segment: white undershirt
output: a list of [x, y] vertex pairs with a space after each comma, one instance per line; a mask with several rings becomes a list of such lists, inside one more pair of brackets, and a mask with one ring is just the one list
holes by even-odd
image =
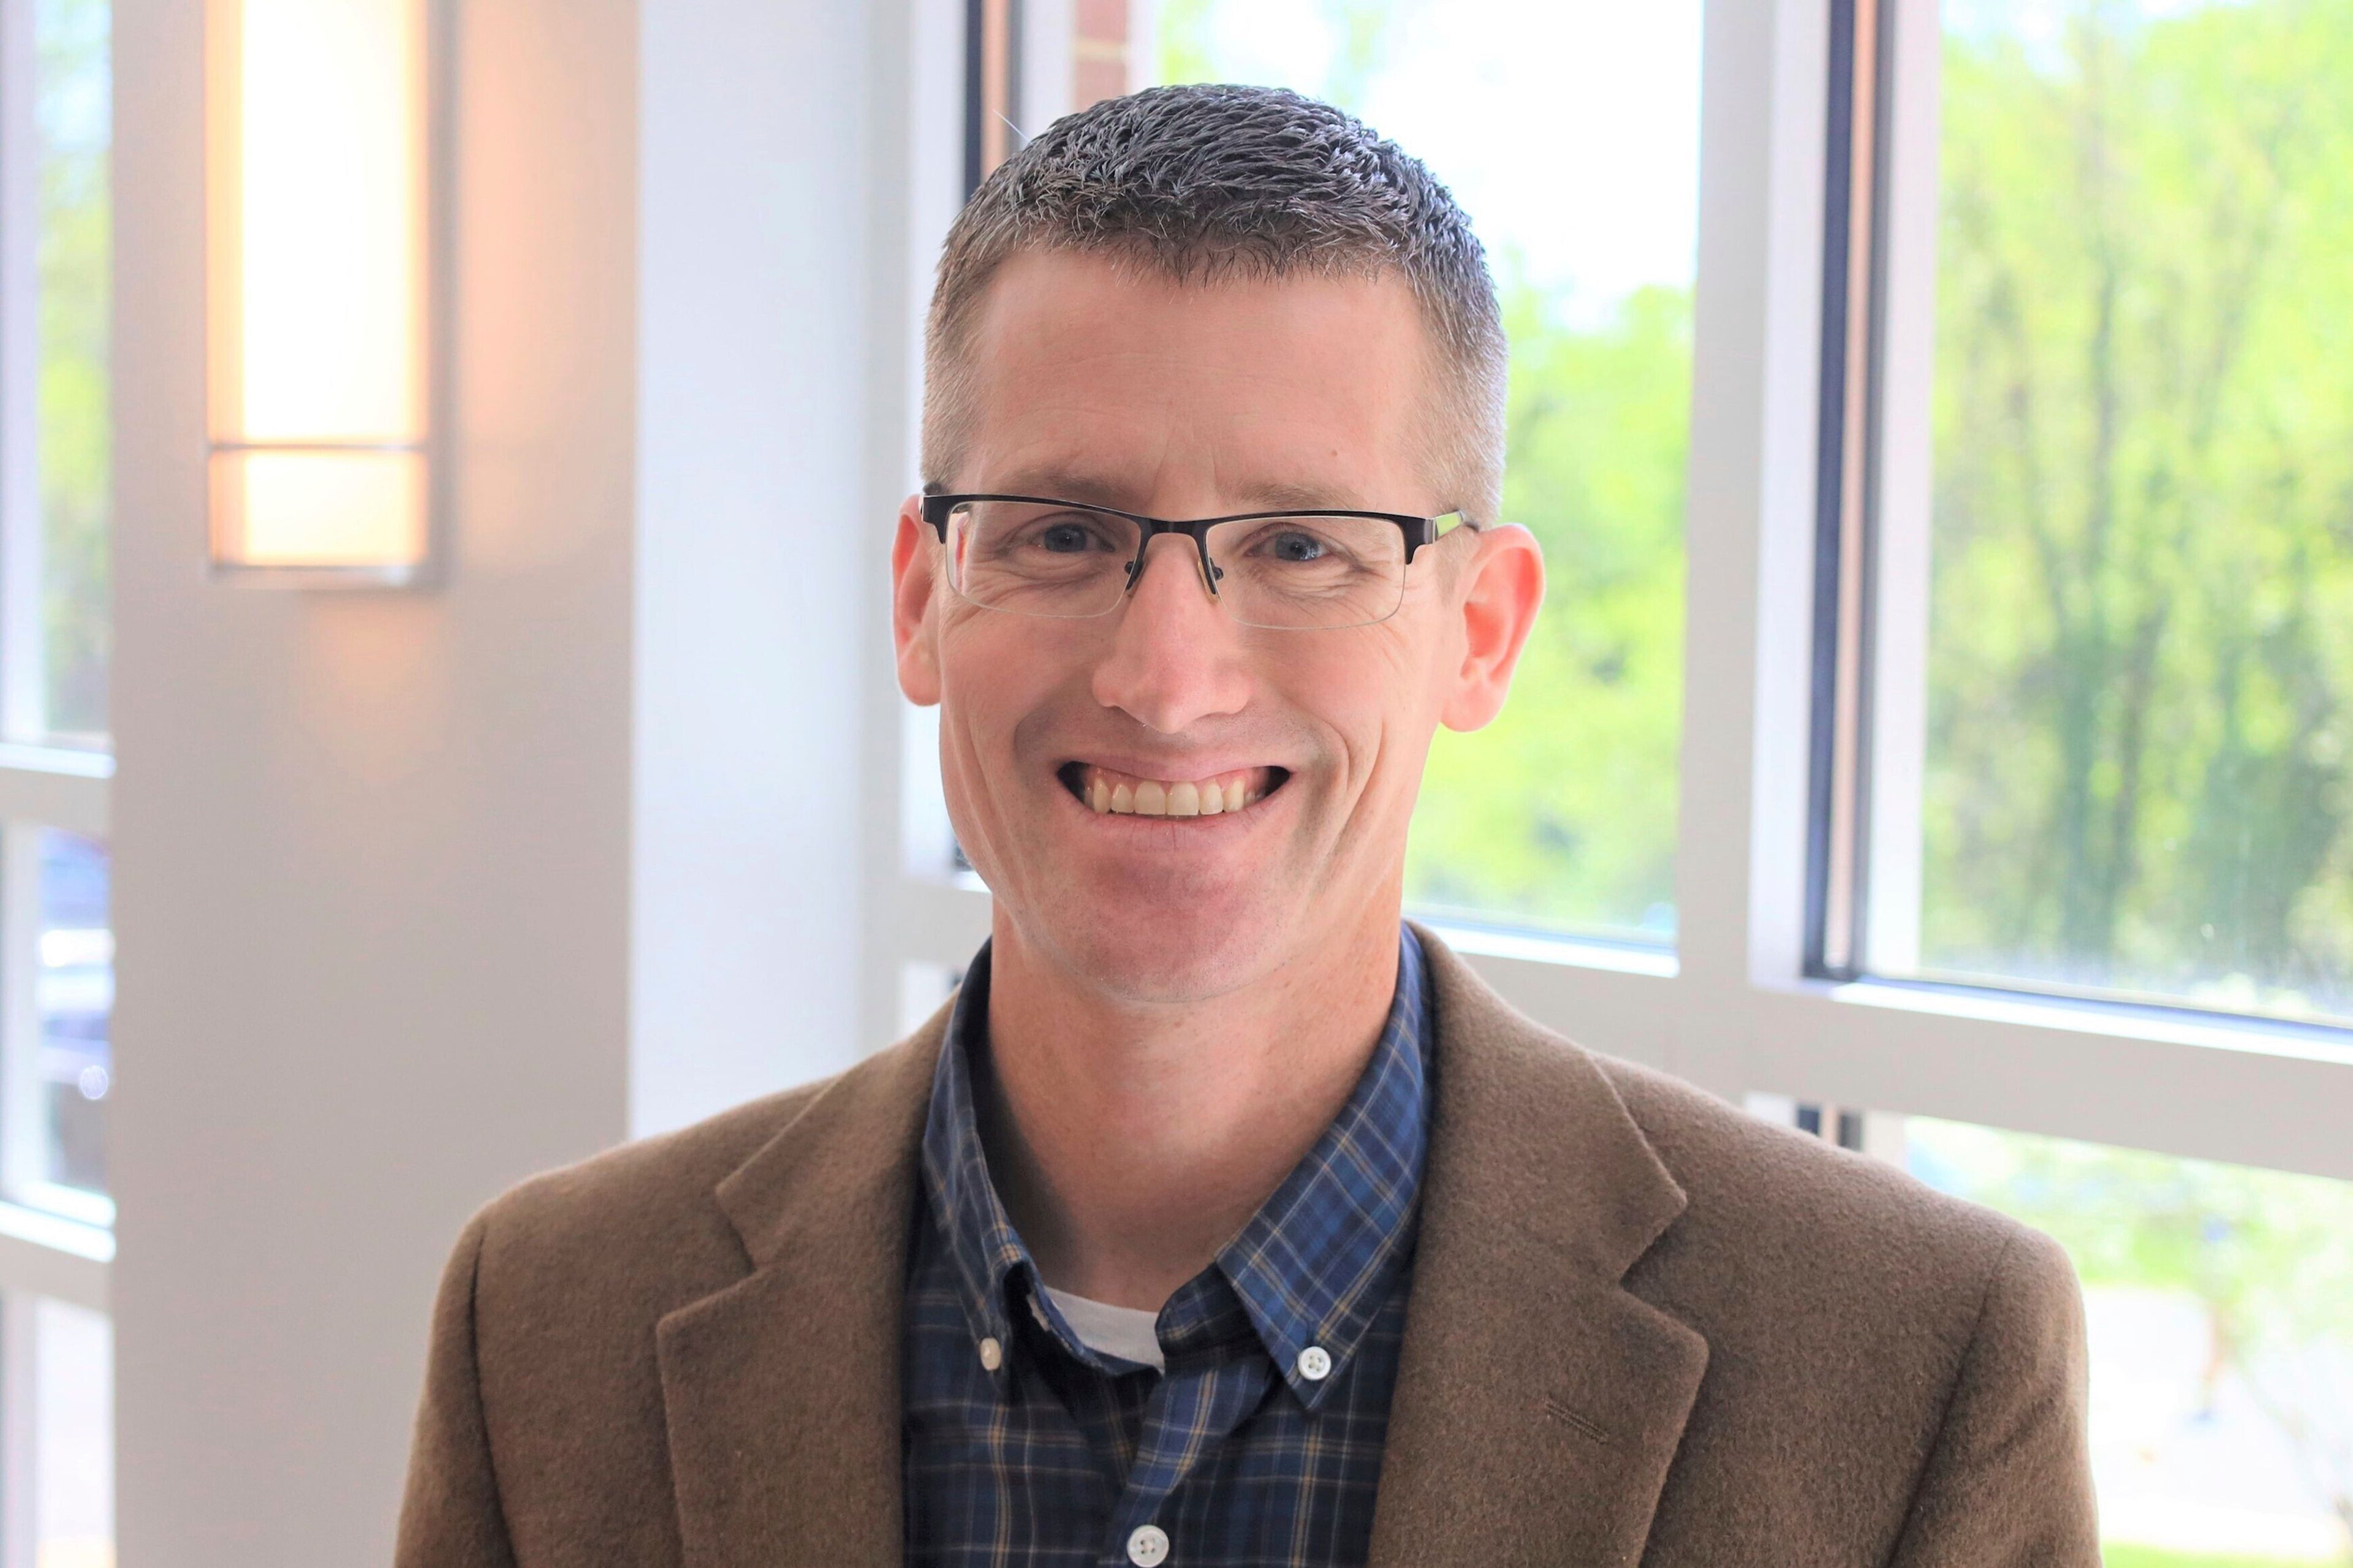
[[1165, 1357], [1156, 1339], [1156, 1312], [1111, 1305], [1045, 1286], [1046, 1294], [1083, 1344], [1093, 1352], [1166, 1373]]

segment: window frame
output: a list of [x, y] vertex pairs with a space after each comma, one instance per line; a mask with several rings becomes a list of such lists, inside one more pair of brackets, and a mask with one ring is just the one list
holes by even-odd
[[[1816, 583], [1833, 7], [1853, 0], [1704, 0], [1699, 240], [1686, 511], [1686, 630], [1676, 878], [1679, 938], [1671, 952], [1441, 923], [1437, 928], [1513, 1005], [1588, 1047], [1673, 1072], [1738, 1104], [1757, 1094], [1926, 1117], [2353, 1180], [2344, 1110], [2353, 1103], [2353, 1037], [2339, 1030], [2228, 1015], [1820, 973], [1809, 922], [1815, 805]], [[1881, 0], [1893, 20], [1878, 234], [1896, 258], [1876, 313], [1894, 353], [1880, 390], [1887, 429], [1875, 458], [1884, 528], [1868, 565], [1880, 624], [1916, 629], [1891, 656], [1883, 637], [1867, 764], [1883, 784], [1856, 817], [1884, 895], [1861, 914], [1870, 944], [1883, 954], [1904, 946], [1902, 878], [1917, 879], [1917, 790], [1905, 813], [1904, 770], [1916, 779], [1925, 707], [1912, 675], [1925, 649], [1926, 444], [1924, 332], [1932, 325], [1938, 31], [1936, 0]], [[870, 799], [867, 1034], [876, 1045], [903, 1034], [919, 987], [906, 976], [956, 974], [988, 931], [989, 895], [951, 866], [935, 781], [936, 721], [899, 698], [887, 638], [871, 638], [868, 695], [877, 704]], [[912, 359], [935, 248], [952, 216], [963, 144], [910, 121], [909, 292], [898, 303]], [[962, 62], [962, 33], [951, 25], [914, 29], [915, 79], [939, 79]], [[904, 454], [901, 483], [913, 478], [917, 375], [877, 448]], [[1032, 67], [1023, 100], [1039, 113], [1040, 74]]]
[[[114, 761], [109, 752], [0, 738], [0, 1289], [46, 1295], [102, 1311], [113, 1241], [111, 1225], [96, 1223], [97, 1206], [78, 1216], [27, 1200], [39, 1194], [47, 1105], [39, 1073], [41, 1023], [35, 997], [40, 932], [40, 833], [49, 827], [107, 840]], [[12, 219], [0, 241], [0, 653], [14, 656], [0, 661], [0, 735], [16, 736], [43, 708], [41, 530], [36, 463], [37, 351], [19, 324], [37, 320], [37, 183], [40, 176], [33, 75], [36, 67], [35, 0], [0, 0], [0, 211]]]
[[38, 193], [36, 0], [0, 0], [0, 1565], [31, 1564], [38, 1541], [33, 1499], [41, 1458], [37, 1436], [42, 1298], [109, 1315], [114, 1239], [111, 1201], [50, 1187], [50, 1194], [80, 1203], [46, 1203], [47, 1089], [41, 1075], [42, 1024], [37, 994], [41, 931], [41, 836], [51, 827], [108, 841], [114, 760], [111, 752], [26, 742], [47, 709], [42, 522], [37, 472], [37, 322]]

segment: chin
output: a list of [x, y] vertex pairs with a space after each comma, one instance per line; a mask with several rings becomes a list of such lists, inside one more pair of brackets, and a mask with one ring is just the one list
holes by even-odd
[[1227, 994], [1278, 967], [1286, 955], [1285, 933], [1297, 931], [1272, 908], [1272, 900], [1219, 900], [1188, 901], [1135, 900], [1124, 907], [1143, 912], [1132, 918], [1112, 919], [1095, 915], [1089, 900], [1074, 900], [1035, 912], [1024, 921], [1033, 941], [1040, 942], [1102, 994], [1138, 1004], [1194, 1002]]

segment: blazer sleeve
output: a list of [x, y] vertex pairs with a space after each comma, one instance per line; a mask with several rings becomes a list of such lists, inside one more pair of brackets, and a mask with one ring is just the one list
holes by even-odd
[[1988, 1279], [1976, 1326], [1890, 1568], [2098, 1568], [2100, 1558], [2086, 1438], [2086, 1350], [2082, 1299], [2072, 1265], [2056, 1242], [2023, 1228], [2006, 1246]]
[[482, 1408], [476, 1350], [476, 1284], [488, 1217], [479, 1214], [460, 1237], [442, 1277], [429, 1335], [427, 1370], [415, 1430], [395, 1554], [396, 1568], [512, 1568], [514, 1560], [499, 1495]]

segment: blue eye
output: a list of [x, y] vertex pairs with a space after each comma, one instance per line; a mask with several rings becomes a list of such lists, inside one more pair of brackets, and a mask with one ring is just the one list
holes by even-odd
[[1268, 543], [1268, 550], [1275, 559], [1289, 563], [1310, 563], [1323, 558], [1328, 552], [1324, 542], [1308, 533], [1291, 531], [1275, 535]]
[[1063, 553], [1085, 552], [1092, 545], [1092, 535], [1085, 526], [1073, 522], [1063, 522], [1048, 526], [1039, 532], [1039, 542], [1049, 552]]

